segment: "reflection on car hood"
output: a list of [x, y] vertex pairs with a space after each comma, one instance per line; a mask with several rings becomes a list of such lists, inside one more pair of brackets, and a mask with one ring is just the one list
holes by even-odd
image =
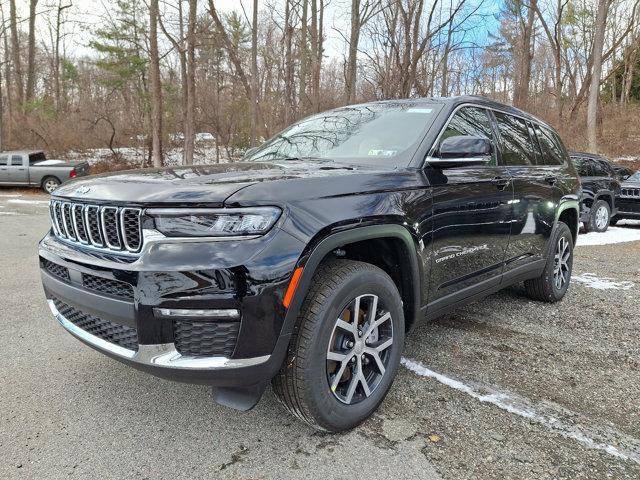
[[242, 189], [257, 183], [299, 179], [343, 176], [376, 169], [369, 167], [342, 164], [329, 161], [282, 161], [270, 163], [252, 162], [239, 162], [235, 163], [124, 171], [81, 178], [64, 184], [55, 193], [55, 197], [73, 198], [85, 201], [152, 204], [159, 203], [222, 205], [228, 197]]

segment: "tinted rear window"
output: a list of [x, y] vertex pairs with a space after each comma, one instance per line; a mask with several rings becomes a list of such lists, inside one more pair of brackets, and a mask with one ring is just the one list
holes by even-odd
[[559, 139], [550, 130], [535, 124], [535, 132], [538, 139], [542, 155], [542, 165], [560, 165], [564, 163], [565, 159], [565, 154], [563, 149], [559, 143]]
[[520, 118], [498, 112], [495, 112], [497, 122], [502, 141], [502, 163], [507, 166], [532, 165], [535, 163], [535, 153], [526, 122]]
[[592, 160], [584, 157], [571, 157], [573, 162], [579, 175], [584, 177], [593, 176]]
[[29, 164], [32, 165], [38, 162], [45, 161], [46, 157], [44, 153], [42, 152], [37, 152], [39, 153], [34, 153], [29, 155]]

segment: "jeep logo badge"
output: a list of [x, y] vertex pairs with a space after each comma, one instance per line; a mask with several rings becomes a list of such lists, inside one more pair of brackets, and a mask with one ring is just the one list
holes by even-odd
[[81, 186], [75, 190], [75, 194], [80, 195], [81, 195], [85, 194], [89, 192], [91, 188], [88, 186]]

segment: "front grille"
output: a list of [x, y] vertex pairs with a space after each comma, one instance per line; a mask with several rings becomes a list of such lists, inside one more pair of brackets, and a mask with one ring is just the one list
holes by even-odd
[[72, 242], [83, 244], [110, 251], [134, 253], [139, 252], [142, 246], [141, 211], [137, 208], [106, 206], [87, 205], [80, 203], [63, 202], [53, 200], [50, 205], [50, 210], [54, 233], [59, 237]]
[[83, 312], [76, 308], [67, 304], [56, 298], [52, 298], [58, 312], [76, 326], [89, 333], [106, 341], [130, 350], [138, 350], [138, 343], [137, 330], [134, 328], [117, 324], [110, 321], [93, 316]]
[[177, 351], [186, 356], [202, 357], [215, 356], [220, 356], [229, 357], [233, 354], [235, 347], [239, 330], [240, 322], [198, 322], [174, 321], [174, 342]]
[[621, 191], [620, 196], [624, 198], [640, 198], [640, 188], [622, 188]]
[[42, 264], [45, 270], [50, 273], [50, 274], [67, 281], [71, 280], [70, 279], [69, 272], [67, 268], [63, 266], [54, 263], [46, 259], [42, 259]]
[[83, 273], [82, 278], [83, 286], [88, 289], [98, 291], [105, 294], [126, 299], [133, 299], [134, 295], [132, 285], [122, 281], [109, 279]]

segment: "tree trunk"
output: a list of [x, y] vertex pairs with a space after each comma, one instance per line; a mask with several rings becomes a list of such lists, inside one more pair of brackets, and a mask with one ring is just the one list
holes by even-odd
[[531, 0], [527, 5], [527, 17], [526, 22], [523, 26], [520, 50], [518, 57], [518, 62], [516, 82], [514, 94], [514, 106], [521, 108], [526, 108], [528, 102], [529, 90], [529, 86], [531, 78], [531, 62], [533, 57], [532, 48], [533, 29], [535, 16], [535, 11], [537, 4], [537, 0]]
[[308, 64], [308, 48], [307, 44], [308, 38], [308, 0], [302, 0], [302, 9], [300, 49], [300, 68], [299, 75], [300, 79], [299, 84], [299, 101], [302, 111], [306, 113], [308, 108], [307, 86]]
[[593, 49], [592, 53], [593, 57], [593, 66], [589, 90], [587, 109], [587, 126], [588, 148], [591, 153], [597, 153], [597, 125], [598, 107], [600, 84], [602, 69], [602, 62], [604, 38], [609, 5], [611, 0], [599, 0], [598, 2]]
[[13, 79], [16, 102], [21, 108], [24, 102], [24, 82], [22, 72], [22, 68], [20, 56], [20, 47], [19, 36], [17, 26], [17, 17], [15, 0], [10, 0], [10, 18], [11, 40], [11, 45], [13, 68]]
[[149, 36], [150, 52], [149, 75], [151, 95], [151, 130], [152, 136], [151, 153], [151, 157], [154, 167], [162, 167], [162, 159], [162, 90], [161, 82], [157, 32], [159, 9], [159, 0], [151, 0], [149, 9], [150, 21], [149, 25], [150, 29]]
[[293, 28], [291, 25], [291, 0], [285, 0], [285, 19], [284, 23], [285, 58], [285, 98], [284, 121], [285, 125], [290, 124], [292, 119], [294, 84], [294, 70], [292, 48], [292, 32]]
[[252, 31], [251, 54], [251, 119], [250, 146], [253, 147], [257, 145], [257, 115], [258, 93], [259, 84], [258, 79], [257, 45], [258, 31], [258, 0], [253, 0], [253, 14]]
[[36, 9], [38, 0], [30, 0], [29, 21], [28, 46], [27, 84], [26, 85], [26, 101], [29, 102], [34, 99], [35, 89], [35, 31]]
[[351, 21], [348, 56], [347, 60], [345, 80], [345, 102], [348, 104], [354, 103], [356, 95], [357, 54], [361, 27], [360, 20], [360, 0], [352, 0], [351, 5]]
[[187, 37], [187, 69], [186, 67], [187, 81], [186, 110], [184, 130], [184, 164], [189, 165], [193, 164], [195, 148], [195, 105], [196, 85], [195, 78], [196, 74], [195, 55], [196, 30], [197, 8], [197, 0], [189, 0], [188, 28]]

